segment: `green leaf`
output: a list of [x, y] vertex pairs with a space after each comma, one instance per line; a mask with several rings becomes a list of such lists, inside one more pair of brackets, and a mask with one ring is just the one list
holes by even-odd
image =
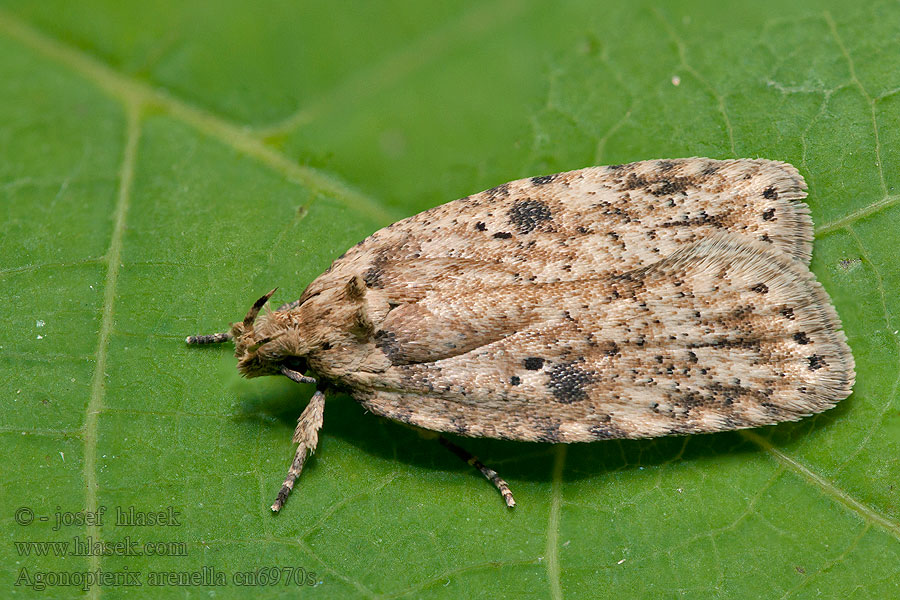
[[[0, 589], [30, 597], [117, 597], [133, 593], [125, 569], [150, 597], [294, 597], [298, 591], [324, 597], [890, 598], [900, 596], [900, 268], [896, 249], [900, 207], [900, 6], [882, 1], [862, 7], [762, 1], [729, 6], [688, 0], [668, 3], [512, 2], [267, 3], [260, 11], [243, 2], [2, 1], [0, 14], [0, 289], [6, 305], [0, 320], [0, 447], [5, 458], [0, 501]], [[281, 514], [268, 510], [290, 462], [292, 426], [312, 390], [279, 380], [241, 380], [228, 348], [187, 348], [184, 335], [220, 331], [276, 284], [275, 303], [293, 299], [346, 248], [394, 219], [519, 177], [639, 159], [692, 156], [781, 158], [798, 166], [807, 179], [817, 234], [812, 268], [837, 304], [858, 366], [855, 393], [830, 412], [796, 423], [746, 432], [566, 446], [475, 440], [461, 442], [509, 480], [520, 506], [507, 511], [493, 487], [437, 444], [364, 411], [346, 396], [329, 400], [319, 448]], [[158, 542], [172, 556], [42, 555], [20, 542], [86, 542]], [[176, 510], [175, 523], [141, 527], [116, 526], [115, 512]], [[102, 523], [80, 521], [77, 512], [102, 510]], [[94, 584], [83, 574], [99, 570], [112, 579]]]

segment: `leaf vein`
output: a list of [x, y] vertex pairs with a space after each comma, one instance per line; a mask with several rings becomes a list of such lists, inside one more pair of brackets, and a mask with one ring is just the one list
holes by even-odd
[[[104, 409], [105, 373], [109, 342], [114, 325], [114, 307], [124, 234], [135, 167], [138, 142], [140, 135], [140, 109], [138, 105], [131, 103], [126, 105], [127, 117], [126, 140], [121, 168], [118, 194], [114, 216], [114, 227], [106, 256], [107, 268], [101, 319], [91, 391], [83, 427], [84, 457], [85, 510], [94, 513], [98, 507], [98, 476], [97, 463], [98, 428], [99, 414]], [[95, 523], [87, 526], [86, 534], [95, 540], [100, 539], [100, 529]], [[100, 565], [100, 555], [92, 554], [90, 558], [90, 568], [95, 571]], [[90, 598], [100, 597], [101, 587], [95, 583], [89, 590]]]
[[800, 476], [814, 486], [819, 488], [822, 493], [831, 497], [864, 520], [878, 526], [900, 541], [900, 524], [879, 513], [869, 506], [861, 502], [820, 475], [774, 446], [767, 440], [756, 433], [748, 430], [740, 431], [742, 436], [752, 442], [771, 455], [778, 461]]
[[863, 95], [870, 109], [875, 141], [875, 147], [876, 159], [882, 192], [882, 196], [887, 197], [888, 193], [887, 187], [882, 164], [882, 150], [876, 113], [876, 105], [875, 101], [871, 96], [857, 75], [854, 62], [837, 29], [836, 24], [829, 11], [824, 11], [824, 17], [832, 35], [839, 47], [848, 65], [852, 81], [859, 89]]
[[657, 8], [653, 8], [654, 13], [657, 18], [664, 26], [670, 38], [676, 47], [681, 67], [692, 75], [707, 91], [717, 103], [717, 108], [723, 119], [727, 134], [730, 150], [733, 156], [737, 156], [733, 127], [727, 112], [725, 102], [725, 97], [703, 76], [688, 62], [686, 44], [673, 27]]
[[566, 444], [558, 444], [554, 449], [555, 456], [552, 473], [552, 484], [551, 503], [548, 521], [548, 530], [545, 554], [547, 561], [547, 569], [550, 588], [550, 593], [552, 600], [561, 600], [563, 596], [560, 577], [559, 550], [559, 534], [563, 479], [567, 448]]
[[30, 48], [66, 66], [95, 84], [102, 90], [126, 104], [132, 103], [161, 109], [176, 119], [266, 166], [289, 181], [305, 185], [316, 191], [337, 199], [354, 209], [359, 210], [380, 221], [388, 222], [396, 220], [395, 210], [387, 207], [353, 188], [336, 177], [308, 166], [302, 165], [258, 139], [245, 127], [214, 114], [208, 110], [188, 103], [165, 90], [153, 87], [139, 80], [121, 73], [83, 51], [53, 38], [25, 23], [0, 8], [0, 32]]

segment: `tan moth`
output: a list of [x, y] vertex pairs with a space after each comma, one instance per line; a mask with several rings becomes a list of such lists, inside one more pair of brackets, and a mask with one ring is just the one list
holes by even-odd
[[[426, 211], [376, 232], [341, 256], [293, 302], [259, 316], [272, 292], [262, 297], [228, 333], [187, 337], [188, 344], [234, 341], [239, 370], [244, 376], [283, 375], [297, 382], [316, 383], [317, 391], [300, 417], [293, 439], [300, 446], [272, 510], [280, 510], [308, 454], [316, 449], [327, 391], [347, 392], [371, 412], [424, 429], [467, 436], [561, 443], [724, 431], [794, 420], [826, 410], [849, 395], [855, 379], [854, 361], [830, 299], [809, 269], [813, 235], [803, 177], [788, 163], [757, 159], [718, 160], [693, 158], [597, 167], [515, 181]], [[446, 446], [478, 468], [499, 488], [509, 506], [516, 504], [505, 481], [464, 450], [441, 437]]]

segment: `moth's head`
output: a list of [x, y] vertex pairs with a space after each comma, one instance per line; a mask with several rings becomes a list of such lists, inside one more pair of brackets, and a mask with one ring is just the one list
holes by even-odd
[[286, 318], [278, 313], [268, 313], [258, 317], [260, 311], [275, 291], [274, 289], [254, 303], [242, 321], [232, 324], [231, 332], [235, 345], [235, 356], [238, 360], [238, 370], [247, 378], [269, 375], [280, 375], [284, 366], [295, 372], [305, 373], [308, 368], [305, 358], [297, 352], [297, 337], [296, 332]]

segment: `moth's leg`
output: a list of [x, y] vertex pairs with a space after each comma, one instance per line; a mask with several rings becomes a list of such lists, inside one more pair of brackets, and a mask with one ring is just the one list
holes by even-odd
[[322, 427], [325, 396], [323, 391], [317, 390], [310, 400], [308, 405], [299, 418], [292, 441], [299, 444], [296, 453], [285, 480], [271, 508], [274, 512], [278, 512], [284, 504], [302, 470], [308, 452], [314, 452], [318, 442], [318, 430]]
[[280, 306], [277, 310], [279, 312], [285, 310], [290, 310], [300, 305], [300, 299], [294, 301], [285, 303]]
[[438, 441], [445, 447], [461, 459], [479, 470], [499, 491], [503, 497], [507, 506], [511, 508], [516, 505], [513, 495], [506, 481], [501, 478], [497, 472], [487, 467], [476, 457], [464, 449], [453, 443], [443, 436], [439, 436]]
[[285, 366], [281, 366], [281, 373], [290, 379], [298, 383], [309, 383], [316, 384], [316, 378], [308, 377], [297, 371], [292, 370]]
[[231, 340], [233, 336], [230, 332], [224, 332], [212, 334], [204, 335], [188, 336], [185, 340], [187, 344], [197, 345], [222, 343]]

